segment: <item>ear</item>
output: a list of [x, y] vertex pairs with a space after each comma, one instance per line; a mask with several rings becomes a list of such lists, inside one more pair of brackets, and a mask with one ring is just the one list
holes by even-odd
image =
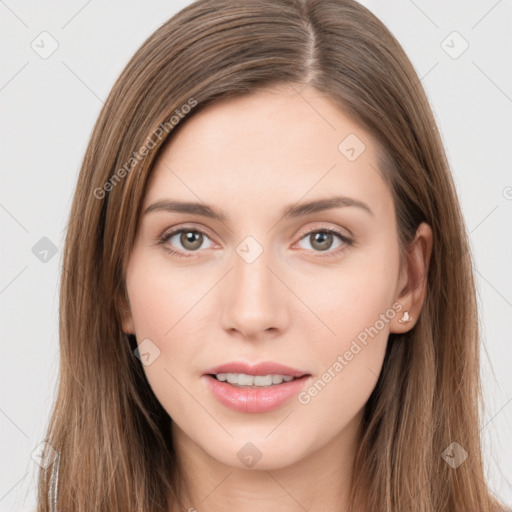
[[133, 319], [131, 312], [131, 308], [129, 302], [126, 292], [121, 292], [118, 297], [118, 309], [120, 316], [121, 320], [121, 324], [123, 332], [127, 334], [135, 334]]
[[[390, 322], [390, 332], [397, 333], [401, 333], [406, 332], [413, 328], [420, 314], [426, 293], [427, 279], [433, 240], [432, 229], [427, 223], [422, 222], [417, 229], [415, 238], [409, 247], [407, 253], [405, 260], [401, 269], [397, 283], [397, 291], [395, 302], [399, 302], [403, 308]], [[411, 321], [404, 323], [398, 322], [403, 316], [407, 310]]]

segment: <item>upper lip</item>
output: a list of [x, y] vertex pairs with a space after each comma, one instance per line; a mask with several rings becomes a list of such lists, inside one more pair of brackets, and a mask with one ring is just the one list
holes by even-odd
[[266, 361], [255, 364], [251, 364], [240, 361], [235, 361], [216, 366], [205, 371], [205, 375], [209, 374], [230, 373], [242, 373], [247, 375], [260, 376], [275, 374], [294, 377], [298, 378], [309, 374], [301, 370], [270, 361]]

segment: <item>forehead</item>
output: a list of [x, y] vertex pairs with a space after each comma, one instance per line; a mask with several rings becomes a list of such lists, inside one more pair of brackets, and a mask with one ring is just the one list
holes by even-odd
[[[169, 141], [156, 162], [147, 188], [144, 207], [153, 202], [168, 197], [218, 204], [224, 206], [278, 206], [299, 200], [341, 194], [370, 202], [376, 214], [390, 207], [391, 195], [378, 170], [377, 147], [369, 134], [345, 114], [343, 110], [317, 90], [309, 88], [301, 90], [294, 86], [279, 86], [214, 104], [191, 116]], [[230, 205], [221, 204], [229, 199]]]

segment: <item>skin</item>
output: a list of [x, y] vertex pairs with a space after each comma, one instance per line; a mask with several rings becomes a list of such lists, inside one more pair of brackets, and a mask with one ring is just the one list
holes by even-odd
[[[241, 511], [336, 511], [348, 509], [348, 489], [363, 409], [377, 382], [390, 332], [405, 332], [414, 327], [425, 297], [425, 278], [432, 246], [432, 233], [428, 224], [421, 224], [404, 266], [399, 268], [398, 239], [393, 198], [378, 170], [376, 146], [371, 136], [321, 93], [309, 87], [303, 90], [286, 84], [214, 105], [188, 119], [158, 158], [148, 184], [142, 211], [157, 201], [171, 199], [205, 203], [225, 212], [225, 222], [187, 213], [155, 211], [142, 215], [127, 268], [126, 281], [129, 302], [123, 318], [123, 331], [135, 333], [139, 344], [148, 337], [161, 352], [144, 370], [156, 396], [173, 420], [170, 430], [185, 479], [185, 505], [200, 511], [236, 510]], [[227, 408], [216, 400], [200, 378], [207, 368], [230, 361], [275, 361], [311, 373], [313, 383], [349, 349], [353, 340], [399, 302], [403, 307], [307, 405], [293, 398], [277, 410], [264, 413], [240, 413]], [[335, 208], [292, 219], [283, 219], [280, 213], [286, 205], [343, 195], [363, 201], [371, 208], [373, 215], [356, 206]], [[355, 134], [367, 148], [351, 162], [337, 148], [348, 134]], [[175, 235], [160, 246], [157, 241], [169, 229], [183, 226], [206, 233], [197, 243]], [[250, 234], [264, 250], [250, 265], [237, 252], [237, 247]], [[252, 468], [247, 467], [236, 454], [250, 441], [263, 456]], [[352, 247], [336, 237], [318, 244], [313, 230], [322, 231], [322, 227], [333, 228], [354, 240]], [[168, 254], [165, 247], [191, 255], [186, 259]], [[413, 321], [403, 324], [397, 321], [407, 309]]]

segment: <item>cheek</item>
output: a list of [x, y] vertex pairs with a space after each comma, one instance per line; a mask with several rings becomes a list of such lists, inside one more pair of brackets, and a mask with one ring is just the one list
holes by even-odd
[[164, 409], [173, 417], [177, 410], [186, 415], [198, 415], [187, 391], [187, 375], [200, 348], [194, 340], [199, 339], [194, 331], [204, 329], [204, 325], [197, 321], [197, 312], [194, 306], [201, 297], [200, 285], [192, 276], [177, 272], [170, 272], [169, 267], [155, 260], [133, 258], [128, 269], [127, 288], [137, 340], [139, 344], [146, 343], [150, 348], [152, 362], [143, 365], [143, 370], [154, 393]]
[[188, 286], [180, 272], [170, 272], [169, 264], [165, 265], [165, 259], [161, 255], [153, 256], [141, 251], [134, 251], [127, 272], [127, 288], [133, 320], [138, 339], [148, 338], [158, 340], [163, 340], [171, 335], [176, 324], [186, 311], [186, 305], [192, 300], [194, 292], [191, 288], [193, 281], [189, 281]]
[[361, 395], [361, 402], [365, 401], [375, 383], [383, 362], [389, 333], [389, 323], [396, 313], [389, 305], [387, 294], [379, 295], [373, 287], [371, 294], [361, 298], [361, 304], [346, 290], [348, 295], [338, 294], [335, 311], [325, 311], [323, 316], [333, 333], [324, 334], [317, 340], [315, 354], [319, 376], [322, 381], [319, 385], [319, 391], [329, 386], [330, 392], [323, 397], [327, 400], [333, 399], [338, 404], [346, 402], [346, 398], [351, 398], [358, 402], [357, 396]]
[[148, 339], [156, 346], [155, 351], [159, 353], [154, 363], [143, 367], [149, 380], [158, 378], [164, 372], [163, 378], [168, 380], [171, 374], [180, 378], [190, 372], [191, 366], [201, 349], [200, 342], [212, 319], [204, 311], [204, 296], [208, 290], [203, 280], [198, 279], [192, 268], [175, 270], [164, 258], [135, 252], [128, 268], [127, 288], [136, 336], [138, 343]]
[[390, 306], [390, 296], [389, 289], [381, 283], [379, 287], [370, 285], [362, 289], [356, 278], [352, 280], [345, 280], [345, 287], [330, 295], [331, 301], [325, 301], [317, 311], [334, 332], [333, 334], [322, 328], [322, 335], [317, 337], [314, 358], [318, 370], [311, 382], [297, 397], [296, 421], [300, 421], [304, 436], [314, 438], [316, 447], [322, 446], [323, 439], [328, 439], [335, 436], [350, 425], [355, 425], [377, 382], [385, 355], [389, 331], [389, 323], [396, 313]]
[[[337, 271], [330, 270], [316, 275], [314, 280], [309, 277], [297, 277], [294, 289], [306, 304], [310, 305], [314, 314], [303, 315], [303, 319], [296, 319], [300, 323], [307, 321], [310, 332], [315, 325], [318, 332], [318, 346], [322, 352], [328, 352], [332, 355], [333, 350], [347, 350], [352, 340], [358, 337], [363, 343], [369, 328], [376, 339], [386, 339], [389, 331], [389, 321], [394, 317], [394, 311], [391, 307], [394, 299], [394, 291], [397, 278], [393, 262], [388, 262], [365, 259], [365, 262], [348, 262]], [[378, 334], [372, 328], [377, 323]], [[382, 315], [387, 315], [382, 323]], [[310, 285], [313, 280], [316, 286]]]
[[304, 332], [316, 332], [314, 357], [318, 372], [313, 386], [304, 392], [301, 403], [319, 411], [324, 407], [332, 408], [339, 413], [339, 418], [354, 415], [366, 402], [375, 386], [384, 359], [391, 322], [397, 313], [392, 307], [397, 276], [395, 268], [399, 257], [391, 249], [386, 258], [379, 258], [376, 253], [363, 261], [349, 261], [336, 273], [329, 273], [329, 279], [319, 278], [315, 287], [310, 287], [310, 280], [303, 280], [300, 292], [305, 302], [314, 306], [315, 315], [308, 315], [307, 327], [303, 325]]

